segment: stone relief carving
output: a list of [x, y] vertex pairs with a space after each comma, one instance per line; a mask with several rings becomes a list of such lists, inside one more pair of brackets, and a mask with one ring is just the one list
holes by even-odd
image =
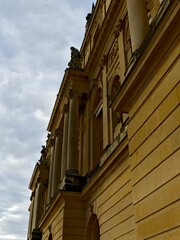
[[110, 68], [113, 63], [115, 59], [118, 54], [118, 49], [119, 51], [118, 46], [118, 39], [116, 39], [109, 53], [108, 60], [108, 68], [109, 66]]
[[121, 32], [125, 25], [125, 24], [124, 20], [120, 19], [114, 31], [114, 36], [117, 38], [118, 37], [120, 32]]
[[101, 70], [102, 70], [104, 66], [108, 61], [108, 56], [107, 55], [103, 55], [103, 56], [100, 62], [99, 66]]

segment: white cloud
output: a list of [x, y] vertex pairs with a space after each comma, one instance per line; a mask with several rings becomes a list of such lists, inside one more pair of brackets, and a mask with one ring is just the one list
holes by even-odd
[[35, 163], [40, 158], [41, 145], [45, 145], [46, 135], [46, 129], [48, 122], [64, 71], [70, 58], [70, 47], [74, 46], [79, 48], [85, 31], [85, 16], [91, 9], [92, 1], [74, 0], [0, 0], [1, 9], [0, 14], [0, 144], [1, 148], [0, 155], [0, 230], [0, 240], [26, 239], [27, 230], [29, 197], [30, 193], [27, 188]]

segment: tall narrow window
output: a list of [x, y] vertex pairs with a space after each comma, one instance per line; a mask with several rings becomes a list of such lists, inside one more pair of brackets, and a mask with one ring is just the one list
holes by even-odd
[[92, 214], [89, 220], [88, 226], [87, 227], [86, 236], [86, 240], [100, 240], [100, 231], [99, 222], [97, 216], [98, 215]]
[[48, 239], [48, 240], [52, 240], [53, 238], [52, 237], [52, 233], [50, 233]]

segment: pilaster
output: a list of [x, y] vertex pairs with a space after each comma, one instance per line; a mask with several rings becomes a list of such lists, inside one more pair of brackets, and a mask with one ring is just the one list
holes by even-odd
[[31, 235], [33, 224], [33, 216], [34, 202], [34, 197], [32, 192], [31, 199], [31, 203], [29, 209], [29, 216], [28, 231], [28, 238], [29, 240]]
[[53, 136], [50, 140], [50, 148], [51, 154], [49, 166], [49, 177], [48, 188], [47, 203], [49, 203], [51, 199], [52, 195], [52, 178], [53, 172], [54, 156], [54, 146], [55, 142]]
[[62, 151], [61, 169], [61, 174], [62, 180], [65, 175], [65, 173], [67, 169], [67, 148], [68, 134], [68, 130], [69, 114], [69, 106], [67, 105], [65, 105], [63, 110], [64, 118], [63, 134]]

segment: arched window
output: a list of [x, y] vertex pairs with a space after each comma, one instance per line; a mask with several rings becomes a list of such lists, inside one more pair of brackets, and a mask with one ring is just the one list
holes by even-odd
[[50, 233], [48, 239], [48, 240], [52, 240], [53, 238], [52, 237], [52, 233]]
[[89, 220], [88, 226], [87, 227], [86, 236], [86, 240], [100, 240], [100, 233], [99, 222], [97, 216], [94, 214], [92, 214]]

